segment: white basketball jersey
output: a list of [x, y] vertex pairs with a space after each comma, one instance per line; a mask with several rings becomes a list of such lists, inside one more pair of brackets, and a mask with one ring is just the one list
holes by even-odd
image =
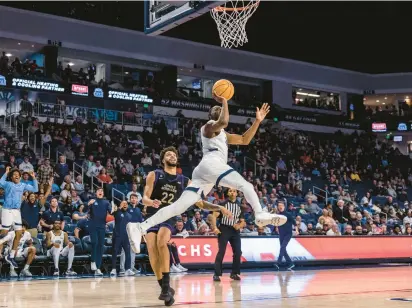
[[56, 244], [58, 244], [63, 245], [64, 243], [64, 233], [66, 232], [61, 231], [60, 235], [55, 235], [53, 231], [50, 231], [51, 237], [51, 243]]
[[[17, 249], [17, 251], [22, 250], [26, 242], [32, 239], [31, 234], [27, 231], [25, 231], [19, 242]], [[8, 238], [7, 245], [10, 249], [12, 248], [15, 236], [15, 231], [9, 231], [7, 235]]]
[[[221, 159], [226, 165], [228, 158], [228, 146], [227, 137], [224, 129], [221, 129], [221, 132], [216, 136], [212, 138], [208, 138], [204, 137], [204, 125], [201, 129], [201, 137], [203, 156], [205, 158], [211, 157]], [[213, 166], [210, 167], [213, 168]]]

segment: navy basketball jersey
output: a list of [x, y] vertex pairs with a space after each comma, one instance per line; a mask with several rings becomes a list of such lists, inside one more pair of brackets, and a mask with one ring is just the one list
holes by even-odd
[[154, 171], [155, 173], [155, 179], [152, 193], [150, 198], [153, 200], [157, 199], [162, 202], [159, 208], [149, 207], [146, 208], [146, 219], [151, 216], [155, 214], [159, 209], [169, 205], [176, 201], [181, 195], [188, 184], [189, 180], [188, 178], [181, 174], [173, 175], [166, 173], [164, 170], [158, 169]]

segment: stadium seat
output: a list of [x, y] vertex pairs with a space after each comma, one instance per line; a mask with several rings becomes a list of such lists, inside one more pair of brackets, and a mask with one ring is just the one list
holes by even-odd
[[81, 241], [82, 243], [83, 251], [86, 253], [90, 254], [92, 250], [91, 240], [90, 236], [87, 236], [83, 237]]

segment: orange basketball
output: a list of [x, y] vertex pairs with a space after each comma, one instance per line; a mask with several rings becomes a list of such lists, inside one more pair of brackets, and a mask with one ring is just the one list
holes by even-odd
[[233, 97], [234, 93], [234, 88], [233, 84], [229, 81], [224, 79], [220, 79], [222, 80], [219, 80], [214, 84], [212, 89], [212, 93], [214, 93], [218, 96], [226, 98], [226, 100], [230, 100]]

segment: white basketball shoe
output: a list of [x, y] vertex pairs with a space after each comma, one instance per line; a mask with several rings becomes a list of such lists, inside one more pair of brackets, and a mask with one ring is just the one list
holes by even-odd
[[259, 213], [255, 213], [255, 222], [257, 226], [262, 227], [268, 225], [280, 226], [286, 223], [287, 221], [287, 217], [283, 215], [273, 214], [272, 214], [265, 212], [261, 212]]

